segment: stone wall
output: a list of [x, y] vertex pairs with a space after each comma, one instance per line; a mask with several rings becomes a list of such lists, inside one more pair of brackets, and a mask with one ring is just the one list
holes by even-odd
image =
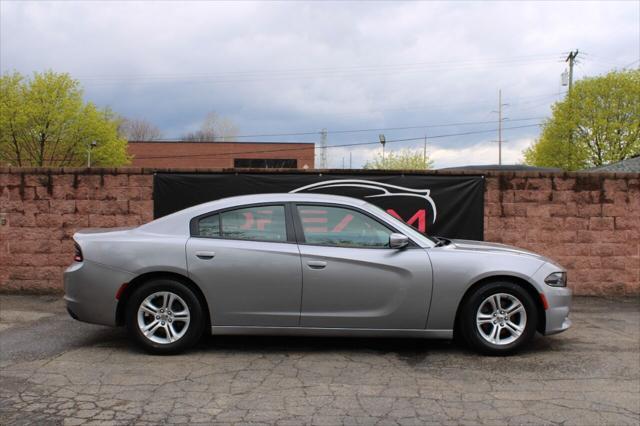
[[488, 175], [485, 196], [485, 239], [514, 245], [538, 252], [552, 258], [568, 269], [569, 282], [576, 294], [589, 295], [640, 295], [640, 174], [584, 173], [570, 173], [562, 174], [512, 173]]
[[[553, 258], [569, 269], [569, 282], [578, 295], [640, 295], [640, 174], [504, 172], [487, 171], [486, 175], [485, 206], [485, 239], [520, 246]], [[72, 261], [73, 249], [72, 235], [78, 228], [128, 226], [137, 225], [151, 220], [153, 207], [152, 192], [153, 170], [134, 168], [108, 169], [36, 169], [0, 168], [0, 292], [62, 292], [62, 272]], [[238, 172], [234, 170], [175, 169], [180, 172], [194, 171]], [[436, 174], [453, 174], [449, 172], [428, 172]]]
[[139, 169], [103, 170], [19, 169], [0, 169], [0, 292], [62, 292], [62, 273], [72, 261], [74, 251], [72, 237], [76, 229], [91, 227], [110, 227], [138, 225], [153, 219], [152, 182], [154, 176]]

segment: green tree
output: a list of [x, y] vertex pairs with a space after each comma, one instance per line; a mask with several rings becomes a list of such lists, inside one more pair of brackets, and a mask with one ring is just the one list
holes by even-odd
[[432, 168], [433, 162], [428, 155], [425, 157], [424, 152], [419, 149], [401, 149], [403, 150], [386, 152], [383, 160], [381, 153], [378, 153], [375, 159], [371, 161], [367, 161], [364, 166], [365, 169], [384, 169], [388, 170], [392, 169], [397, 170], [422, 170]]
[[548, 167], [557, 167], [569, 170], [582, 169], [620, 161], [640, 153], [640, 70], [629, 70], [627, 71], [615, 71], [601, 77], [587, 78], [576, 82], [570, 92], [563, 101], [557, 102], [552, 108], [552, 117], [544, 123], [540, 138], [530, 147], [523, 152], [526, 164]]
[[[42, 73], [37, 73], [29, 80], [18, 73], [8, 74], [0, 76], [0, 163], [17, 166], [81, 166], [86, 165], [88, 150], [91, 149], [91, 165], [108, 166], [117, 166], [129, 163], [126, 147], [127, 141], [118, 135], [119, 121], [114, 113], [107, 109], [100, 110], [93, 103], [84, 103], [79, 82], [68, 75], [49, 71]], [[94, 141], [96, 147], [90, 148]]]

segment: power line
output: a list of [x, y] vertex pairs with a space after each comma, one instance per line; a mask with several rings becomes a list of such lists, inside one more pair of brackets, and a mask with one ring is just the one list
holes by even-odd
[[[640, 62], [640, 58], [637, 59], [621, 67], [620, 66], [621, 59], [618, 57], [602, 57], [598, 55], [594, 55], [580, 50], [580, 54], [589, 56], [590, 61], [623, 69], [628, 68], [634, 65], [635, 63]], [[570, 52], [565, 52], [568, 53]]]
[[[486, 99], [481, 101], [467, 102], [457, 102], [445, 104], [440, 103], [436, 106], [432, 105], [410, 105], [394, 108], [377, 108], [344, 113], [338, 114], [342, 117], [347, 117], [365, 115], [380, 112], [390, 112], [397, 111], [404, 112], [412, 110], [440, 111], [450, 109], [454, 107], [463, 106], [467, 107], [476, 106], [478, 107], [483, 106], [488, 107], [493, 106], [494, 100], [490, 99]], [[543, 94], [519, 97], [512, 100], [512, 105], [519, 105], [534, 102], [538, 102], [538, 99], [557, 97], [559, 93], [556, 92], [552, 93]]]
[[[385, 131], [404, 130], [459, 126], [468, 125], [492, 124], [497, 122], [497, 120], [490, 120], [488, 121], [475, 121], [451, 123], [439, 124], [431, 124], [408, 126], [395, 127], [377, 128], [353, 129], [336, 130], [332, 131], [327, 130], [325, 134], [343, 134]], [[219, 139], [228, 138], [259, 138], [272, 137], [295, 136], [304, 136], [321, 135], [325, 131], [321, 130], [319, 131], [296, 132], [282, 133], [268, 133], [260, 134], [232, 135], [220, 136]], [[524, 118], [516, 118], [509, 121], [526, 121], [543, 119], [546, 117], [528, 117]], [[183, 138], [162, 138], [155, 142], [170, 141], [183, 141]]]
[[376, 76], [395, 75], [399, 73], [416, 72], [420, 73], [459, 70], [506, 67], [528, 65], [534, 63], [551, 63], [556, 62], [561, 58], [555, 54], [553, 57], [524, 59], [512, 59], [493, 61], [480, 61], [404, 64], [373, 66], [300, 70], [233, 71], [209, 74], [193, 74], [118, 76], [90, 77], [78, 77], [88, 86], [101, 86], [124, 83], [135, 84], [161, 83], [170, 81], [176, 83], [199, 84], [208, 83], [212, 84], [286, 80], [301, 79], [336, 78], [354, 76]]
[[[550, 103], [549, 100], [545, 100], [541, 101], [537, 101], [534, 103], [530, 105], [523, 108], [521, 107], [520, 107], [511, 108], [518, 111], [519, 112], [527, 111], [529, 110], [538, 108], [544, 105], [548, 105]], [[560, 91], [553, 95], [551, 95], [555, 98], [559, 98], [567, 93], [567, 91]]]
[[[192, 154], [161, 156], [137, 156], [136, 159], [150, 159], [173, 158], [203, 158], [251, 154], [256, 154], [276, 152], [283, 152], [300, 151], [308, 148], [278, 148], [276, 149], [259, 150], [249, 151], [243, 151], [231, 153]], [[429, 136], [430, 139], [436, 139], [452, 137], [495, 132], [498, 128], [471, 131], [465, 132], [454, 133], [435, 135]], [[379, 141], [373, 142], [358, 142], [334, 145], [327, 146], [327, 149], [347, 147], [371, 145], [379, 145]], [[397, 139], [388, 139], [385, 143], [394, 143], [424, 140], [424, 136], [407, 138]], [[526, 125], [509, 127], [504, 127], [502, 131], [509, 130], [536, 127], [540, 125], [539, 123]]]
[[[229, 153], [193, 154], [158, 156], [136, 156], [135, 159], [152, 159], [175, 158], [204, 158], [226, 156], [231, 156], [249, 154], [257, 154], [275, 152], [283, 152], [300, 151], [308, 148], [279, 148], [277, 149], [258, 150], [250, 151], [244, 151]], [[498, 128], [471, 131], [465, 132], [444, 134], [428, 136], [431, 139], [438, 139], [452, 137], [495, 132]], [[371, 145], [379, 145], [379, 141], [373, 142], [358, 142], [334, 145], [327, 146], [327, 149]], [[394, 143], [424, 140], [424, 135], [417, 137], [386, 140], [386, 143]], [[517, 129], [536, 127], [540, 126], [540, 123], [502, 128], [503, 131]], [[45, 161], [57, 161], [62, 159], [66, 160], [66, 158], [50, 157]]]
[[404, 69], [432, 67], [439, 70], [443, 67], [454, 67], [476, 67], [474, 66], [513, 64], [555, 60], [561, 58], [561, 54], [538, 54], [536, 55], [525, 55], [509, 57], [472, 60], [461, 60], [437, 61], [375, 65], [364, 65], [308, 68], [270, 69], [239, 71], [223, 71], [211, 73], [195, 73], [191, 74], [185, 73], [117, 75], [110, 74], [106, 75], [77, 75], [80, 79], [88, 81], [116, 81], [188, 79], [211, 79], [228, 77], [255, 78], [262, 79], [267, 75], [278, 75], [284, 77], [290, 77], [294, 75], [302, 75], [334, 73], [357, 73], [386, 70], [393, 72]]
[[[80, 78], [86, 87], [96, 87], [107, 86], [115, 84], [122, 84], [124, 80], [129, 84], [151, 84], [169, 82], [183, 84], [225, 84], [259, 82], [303, 80], [342, 78], [356, 76], [368, 76], [373, 77], [394, 76], [400, 73], [412, 73], [441, 72], [448, 71], [481, 69], [489, 67], [485, 64], [477, 64], [470, 66], [444, 67], [416, 68], [411, 68], [413, 67], [381, 70], [339, 72], [311, 74], [285, 74], [266, 76], [261, 75], [218, 78], [203, 77], [198, 79], [194, 78], [177, 78], [172, 80], [162, 79], [147, 79], [90, 81]], [[533, 62], [525, 62], [494, 64], [490, 68], [503, 68], [513, 66], [522, 66], [529, 65]], [[554, 63], [559, 61], [554, 60], [534, 61], [541, 63]]]
[[[402, 127], [344, 130], [328, 131], [327, 134], [352, 133], [356, 133], [370, 131], [387, 131], [398, 130], [421, 129], [464, 125], [489, 124], [496, 121], [470, 121], [457, 123], [437, 124], [421, 125]], [[230, 135], [220, 136], [220, 138], [234, 138], [238, 139], [253, 138], [283, 137], [288, 136], [309, 136], [320, 135], [322, 131], [303, 131], [299, 132], [263, 133], [240, 135]], [[517, 105], [528, 104], [535, 102], [540, 104], [535, 106], [538, 106], [547, 103], [544, 99], [558, 96], [558, 92], [552, 93], [540, 94], [515, 98], [515, 102], [511, 102], [511, 106]], [[367, 114], [375, 112], [400, 111], [405, 111], [414, 109], [431, 110], [430, 106], [411, 105], [406, 107], [365, 110], [353, 113], [341, 114], [342, 116], [346, 116]], [[493, 101], [487, 100], [475, 102], [460, 102], [445, 104], [438, 104], [438, 110], [450, 107], [490, 105]], [[168, 137], [157, 140], [160, 141], [181, 141], [185, 138], [179, 137]], [[545, 117], [517, 118], [510, 121], [519, 121], [532, 119], [541, 119]], [[528, 107], [523, 109], [529, 110], [534, 107]]]
[[640, 62], [640, 58], [638, 59], [637, 59], [626, 65], [622, 67], [624, 69], [629, 68], [635, 64], [639, 62]]

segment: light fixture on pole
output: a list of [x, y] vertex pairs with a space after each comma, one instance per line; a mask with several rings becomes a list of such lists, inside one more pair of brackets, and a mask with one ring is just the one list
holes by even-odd
[[95, 141], [90, 142], [88, 148], [87, 167], [90, 168], [91, 166], [91, 155], [92, 149], [96, 147], [97, 145], [97, 141], [93, 140]]
[[384, 134], [379, 134], [379, 140], [382, 146], [382, 163], [384, 167], [385, 157], [385, 149], [386, 139]]

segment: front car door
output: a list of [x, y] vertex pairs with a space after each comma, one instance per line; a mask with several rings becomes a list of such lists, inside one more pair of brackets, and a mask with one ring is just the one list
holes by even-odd
[[285, 204], [254, 205], [214, 212], [193, 219], [191, 223], [191, 238], [187, 241], [186, 254], [190, 277], [202, 288], [209, 305], [213, 326], [297, 326], [299, 322], [301, 294], [301, 266], [299, 252], [296, 244], [289, 212]]
[[386, 329], [425, 329], [432, 288], [432, 272], [429, 258], [425, 250], [413, 244], [402, 249], [389, 248], [389, 237], [395, 230], [367, 212], [347, 206], [323, 204], [306, 204], [298, 203], [293, 211], [302, 263], [303, 287], [300, 325], [304, 327]]

